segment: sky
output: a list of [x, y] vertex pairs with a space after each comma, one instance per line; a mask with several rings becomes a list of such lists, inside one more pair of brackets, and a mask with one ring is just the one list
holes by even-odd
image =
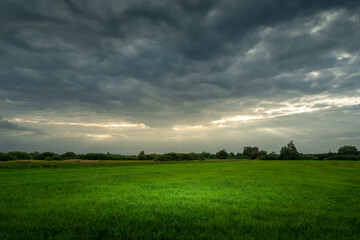
[[257, 146], [261, 149], [277, 152], [292, 139], [300, 152], [311, 153], [334, 151], [345, 145], [360, 146], [360, 0], [256, 0], [177, 0], [121, 0], [88, 1], [68, 0], [1, 0], [0, 5], [0, 151], [50, 151], [60, 153], [71, 151], [79, 153], [94, 152], [136, 154], [143, 150], [147, 153], [178, 152], [215, 152], [221, 149], [241, 153], [244, 146]]

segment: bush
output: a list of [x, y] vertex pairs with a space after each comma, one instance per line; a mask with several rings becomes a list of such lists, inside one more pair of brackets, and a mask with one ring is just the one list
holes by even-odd
[[208, 152], [203, 151], [200, 155], [201, 155], [203, 159], [210, 159], [215, 158], [214, 154], [212, 154]]
[[51, 158], [57, 154], [50, 152], [43, 152], [43, 153], [36, 155], [35, 158], [37, 160], [47, 160], [45, 159], [49, 158], [53, 159]]
[[[125, 160], [125, 156], [118, 154], [106, 154], [105, 157], [107, 159], [101, 159], [104, 160]], [[98, 159], [92, 159], [95, 160], [100, 160]]]
[[327, 158], [325, 159], [330, 160], [360, 160], [360, 156], [358, 155], [354, 155], [348, 154], [346, 155], [334, 155]]
[[24, 152], [19, 152], [15, 151], [17, 152], [11, 152], [7, 153], [10, 154], [17, 160], [26, 160], [30, 159], [30, 157], [28, 153]]
[[263, 150], [259, 150], [261, 151], [257, 152], [257, 154], [256, 158], [250, 158], [253, 159], [260, 159], [265, 156], [267, 156], [267, 151]]
[[236, 159], [246, 159], [246, 157], [241, 153], [237, 153], [236, 155]]
[[300, 154], [299, 157], [300, 160], [319, 160], [317, 157], [311, 154]]
[[320, 154], [314, 154], [313, 156], [318, 160], [324, 160], [328, 157], [326, 153], [322, 153]]
[[87, 160], [106, 160], [108, 159], [106, 155], [102, 153], [88, 153], [84, 155], [84, 159]]
[[65, 160], [68, 159], [76, 159], [78, 158], [77, 154], [76, 154], [73, 152], [67, 152], [63, 154], [62, 153], [61, 158]]
[[30, 159], [38, 159], [38, 157], [40, 153], [38, 152], [31, 152], [33, 153], [29, 153]]
[[10, 154], [6, 153], [1, 153], [0, 151], [0, 161], [7, 161], [16, 160], [14, 156]]
[[156, 156], [154, 160], [157, 161], [170, 161], [170, 158], [169, 160], [165, 154], [160, 154]]
[[170, 153], [160, 154], [156, 155], [155, 159], [153, 160], [158, 161], [174, 161], [191, 160], [204, 160], [204, 156], [203, 158], [202, 154], [192, 153], [176, 153], [172, 152]]
[[147, 154], [147, 156], [146, 154], [147, 160], [154, 160], [158, 155], [159, 154], [151, 153], [153, 154]]
[[260, 159], [263, 160], [275, 160], [279, 159], [279, 155], [274, 152], [272, 152], [269, 154], [260, 156]]
[[60, 155], [56, 155], [52, 157], [52, 160], [58, 160], [56, 161], [63, 160], [61, 156]]

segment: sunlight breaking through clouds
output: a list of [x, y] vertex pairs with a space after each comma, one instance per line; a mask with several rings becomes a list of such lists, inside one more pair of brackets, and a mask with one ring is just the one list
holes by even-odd
[[113, 136], [109, 134], [86, 134], [85, 136], [94, 138], [103, 139], [108, 138], [112, 138]]
[[242, 116], [238, 115], [238, 116], [227, 118], [219, 120], [212, 121], [211, 123], [217, 124], [218, 123], [232, 122], [243, 121], [253, 120], [262, 119], [262, 117], [260, 116]]
[[52, 125], [73, 126], [90, 127], [111, 128], [138, 128], [142, 129], [143, 128], [147, 128], [146, 124], [140, 123], [142, 124], [122, 123], [96, 123], [76, 122], [60, 122], [56, 121], [38, 120], [31, 120], [19, 118], [15, 118], [10, 121], [21, 123], [28, 123], [44, 125]]
[[234, 117], [226, 117], [219, 120], [215, 120], [210, 122], [212, 124], [221, 124], [223, 127], [225, 123], [246, 121], [266, 119], [297, 114], [306, 113], [334, 108], [339, 108], [349, 106], [356, 106], [360, 104], [360, 97], [355, 97], [333, 98], [326, 96], [316, 96], [312, 97], [296, 99], [287, 102], [282, 102], [278, 108], [273, 108], [267, 109], [261, 106], [256, 107], [255, 109], [251, 110], [255, 115], [238, 115]]
[[189, 1], [127, 1], [106, 1], [99, 6], [95, 1], [56, 1], [50, 5], [45, 1], [26, 0], [20, 4], [16, 1], [0, 1], [0, 9], [12, 9], [2, 12], [2, 33], [0, 37], [0, 151], [20, 150], [59, 151], [117, 151], [135, 153], [141, 150], [160, 151], [216, 151], [227, 146], [239, 147], [249, 143], [277, 148], [290, 138], [297, 142], [315, 139], [316, 143], [304, 147], [308, 150], [327, 151], [329, 143], [336, 147], [339, 143], [358, 144], [359, 128], [360, 66], [360, 2], [354, 0], [332, 1], [285, 1], [280, 4], [276, 1]]

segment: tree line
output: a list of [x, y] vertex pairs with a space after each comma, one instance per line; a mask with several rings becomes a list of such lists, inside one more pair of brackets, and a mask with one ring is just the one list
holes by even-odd
[[174, 153], [174, 152], [162, 154], [153, 153], [149, 154], [145, 154], [143, 150], [137, 155], [126, 155], [106, 153], [95, 153], [77, 154], [73, 152], [67, 152], [63, 154], [59, 154], [51, 152], [31, 152], [33, 153], [21, 152], [16, 151], [12, 152], [4, 153], [0, 152], [0, 161], [23, 160], [44, 160], [48, 161], [55, 160], [69, 160], [73, 159], [88, 160], [144, 160], [167, 161], [195, 160], [205, 160], [204, 155], [197, 153]]
[[279, 154], [275, 152], [268, 153], [264, 150], [261, 150], [257, 147], [248, 146], [244, 147], [244, 152], [235, 154], [231, 152], [227, 153], [225, 149], [221, 150], [216, 153], [216, 158], [223, 159], [235, 158], [236, 159], [249, 159], [272, 160], [360, 160], [360, 152], [355, 146], [351, 146], [347, 145], [340, 147], [337, 152], [333, 152], [313, 154], [307, 154], [299, 153], [292, 140], [287, 145], [282, 147]]
[[63, 154], [59, 154], [51, 152], [34, 152], [30, 153], [17, 151], [5, 153], [0, 152], [0, 161], [23, 160], [67, 160], [71, 159], [92, 160], [144, 160], [167, 161], [197, 160], [214, 159], [248, 159], [271, 160], [360, 160], [360, 151], [354, 146], [347, 145], [340, 147], [336, 153], [332, 152], [315, 154], [305, 154], [299, 153], [292, 140], [286, 146], [281, 147], [279, 154], [275, 152], [268, 153], [264, 150], [260, 150], [258, 147], [246, 146], [243, 149], [242, 153], [236, 153], [231, 152], [229, 153], [224, 149], [220, 150], [214, 154], [209, 152], [195, 153], [177, 153], [173, 152], [161, 154], [154, 153], [146, 154], [143, 150], [137, 155], [126, 155], [106, 153], [97, 153], [77, 154], [73, 152], [67, 152]]

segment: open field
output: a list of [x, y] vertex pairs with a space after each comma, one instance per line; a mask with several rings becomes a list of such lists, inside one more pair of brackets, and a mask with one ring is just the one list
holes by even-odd
[[215, 161], [169, 163], [137, 162], [122, 161], [118, 162], [10, 162], [0, 163], [0, 239], [360, 239], [360, 162], [344, 161]]

